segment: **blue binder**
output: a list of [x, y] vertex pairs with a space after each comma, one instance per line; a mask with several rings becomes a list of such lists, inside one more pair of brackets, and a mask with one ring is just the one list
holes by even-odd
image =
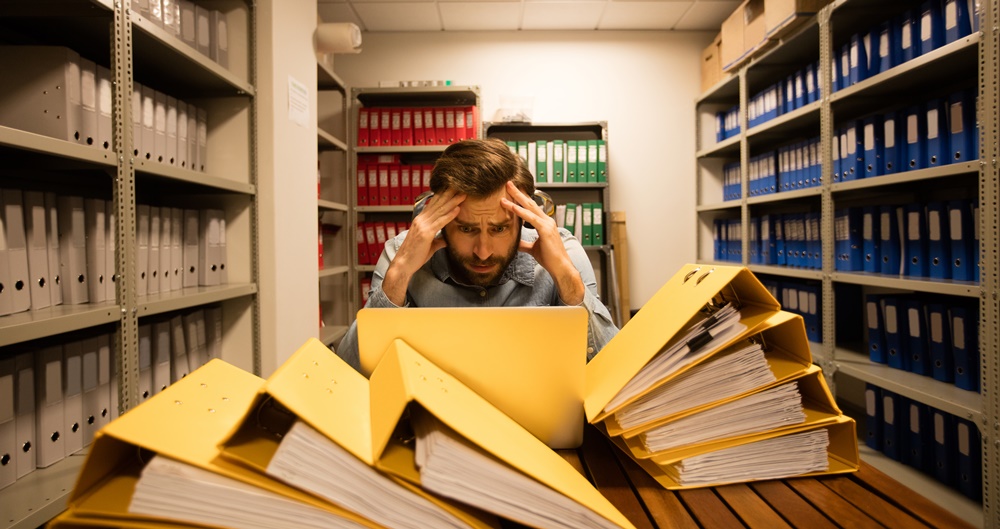
[[871, 55], [869, 73], [870, 76], [887, 71], [898, 64], [899, 36], [899, 26], [891, 20], [886, 20], [873, 29], [873, 43], [872, 47], [874, 51]]
[[979, 392], [980, 388], [980, 363], [978, 337], [978, 307], [955, 305], [950, 308], [952, 348], [955, 371], [955, 385], [962, 389]]
[[928, 406], [923, 403], [910, 400], [907, 404], [908, 417], [906, 435], [904, 463], [912, 467], [925, 472], [932, 470], [933, 454], [933, 433], [932, 418]]
[[932, 418], [933, 436], [933, 475], [940, 482], [953, 487], [957, 484], [957, 457], [955, 417], [938, 409], [930, 408]]
[[877, 176], [882, 174], [883, 167], [884, 133], [884, 127], [881, 116], [869, 116], [863, 120], [863, 142], [864, 152], [863, 157], [864, 177], [870, 177]]
[[881, 239], [880, 220], [880, 214], [878, 206], [866, 206], [862, 208], [862, 249], [863, 271], [870, 273], [881, 273], [881, 268], [882, 264], [881, 260], [880, 243]]
[[951, 279], [962, 281], [972, 281], [974, 277], [974, 271], [978, 257], [972, 253], [975, 228], [973, 224], [973, 211], [972, 200], [954, 200], [947, 203], [948, 226], [948, 238], [950, 250]]
[[912, 10], [907, 10], [899, 17], [900, 37], [900, 49], [899, 53], [900, 63], [906, 62], [920, 55], [919, 48], [919, 28], [917, 24], [915, 12]]
[[846, 142], [846, 138], [843, 137], [844, 131], [841, 127], [833, 131], [831, 142], [832, 176], [832, 182], [838, 182], [843, 181], [842, 174], [843, 158], [842, 154], [841, 143]]
[[874, 362], [884, 364], [888, 363], [886, 342], [884, 332], [883, 301], [884, 295], [868, 294], [865, 300], [865, 305], [866, 325], [868, 333], [868, 345], [869, 359]]
[[930, 0], [922, 3], [920, 9], [920, 17], [918, 25], [919, 29], [919, 51], [920, 55], [926, 54], [936, 49], [944, 44], [944, 23], [942, 17], [940, 0]]
[[[864, 174], [864, 162], [862, 121], [849, 121], [844, 125], [845, 139], [841, 144], [841, 153], [842, 161], [841, 165], [842, 175], [842, 181], [848, 181], [862, 178]], [[846, 152], [844, 149], [846, 144]]]
[[908, 355], [908, 369], [913, 373], [930, 377], [932, 373], [932, 366], [927, 344], [927, 327], [924, 312], [924, 305], [922, 300], [916, 297], [902, 298], [902, 305], [904, 309], [904, 316], [907, 321], [907, 336], [905, 348]]
[[904, 220], [905, 246], [904, 265], [904, 275], [911, 277], [928, 277], [928, 254], [926, 220], [923, 203], [911, 203], [904, 206], [905, 215]]
[[774, 214], [766, 214], [761, 217], [760, 226], [761, 263], [767, 265], [777, 265], [777, 249], [775, 237], [775, 224], [778, 216]]
[[724, 261], [725, 247], [725, 220], [721, 219], [716, 219], [713, 221], [714, 229], [714, 249], [713, 258], [717, 261]]
[[775, 258], [775, 266], [785, 266], [788, 264], [785, 246], [785, 215], [775, 213], [772, 217], [772, 225], [774, 230]]
[[809, 142], [808, 147], [811, 153], [811, 163], [809, 171], [812, 180], [816, 186], [822, 185], [822, 167], [820, 153], [820, 139], [816, 137]]
[[830, 66], [831, 80], [831, 91], [834, 92], [838, 91], [841, 87], [839, 71], [838, 65], [840, 61], [840, 55], [836, 50], [833, 50]]
[[888, 112], [882, 116], [883, 130], [883, 163], [881, 172], [879, 174], [886, 175], [905, 170], [901, 168], [901, 155], [903, 151], [903, 137], [901, 133], [904, 129], [899, 113], [893, 112]]
[[880, 273], [887, 275], [897, 276], [902, 274], [901, 261], [901, 247], [899, 218], [902, 214], [902, 207], [889, 205], [879, 206], [879, 247], [881, 260]]
[[799, 290], [800, 294], [799, 309], [803, 317], [807, 335], [807, 340], [818, 344], [822, 344], [822, 329], [821, 304], [820, 300], [821, 292], [821, 285], [813, 283], [809, 283], [800, 286]]
[[926, 228], [928, 276], [933, 279], [952, 279], [951, 247], [948, 207], [946, 203], [941, 201], [932, 201], [927, 204], [927, 224]]
[[851, 36], [850, 43], [850, 58], [849, 56], [850, 66], [849, 77], [852, 85], [864, 80], [868, 77], [868, 57], [867, 48], [865, 44], [865, 35], [857, 33]]
[[[980, 234], [978, 229], [974, 229], [974, 235], [972, 239], [972, 259], [970, 263], [972, 267], [973, 275], [973, 281], [979, 283], [981, 270], [980, 265]], [[979, 215], [980, 211], [979, 206], [978, 199], [974, 199], [972, 202], [972, 210], [973, 228], [977, 227], [979, 222]]]
[[818, 62], [814, 62], [806, 65], [806, 85], [807, 89], [806, 94], [806, 98], [807, 104], [820, 100], [820, 94], [818, 72]]
[[883, 318], [887, 365], [894, 368], [909, 371], [909, 358], [906, 348], [908, 341], [908, 334], [906, 314], [902, 298], [895, 296], [886, 296], [883, 300]]
[[926, 305], [928, 329], [928, 351], [931, 361], [931, 376], [936, 380], [948, 383], [954, 383], [954, 367], [951, 349], [951, 335], [947, 309], [943, 303], [932, 302]]
[[847, 272], [864, 271], [863, 250], [862, 210], [856, 207], [839, 210], [835, 216], [835, 222], [836, 270]]
[[950, 153], [948, 142], [947, 120], [943, 101], [939, 99], [932, 99], [926, 103], [925, 111], [926, 121], [926, 158], [925, 167], [936, 167], [949, 163]]
[[724, 141], [727, 137], [727, 127], [726, 112], [716, 112], [716, 143]]
[[953, 42], [970, 34], [972, 30], [970, 15], [967, 2], [966, 0], [945, 0], [944, 7], [944, 21], [945, 43]]
[[806, 102], [806, 88], [805, 71], [801, 69], [795, 72], [794, 77], [794, 100], [796, 109], [805, 106]]
[[978, 145], [978, 126], [976, 116], [976, 95], [969, 90], [953, 93], [948, 99], [948, 121], [949, 143], [951, 158], [951, 162], [964, 162], [979, 159]]
[[923, 169], [925, 162], [926, 126], [925, 113], [922, 106], [911, 106], [906, 109], [904, 114], [905, 118], [905, 131], [904, 136], [905, 142], [905, 157], [907, 170], [912, 170]]
[[955, 416], [956, 434], [957, 464], [958, 469], [957, 482], [958, 489], [965, 495], [975, 501], [980, 501], [982, 497], [982, 450], [981, 445], [982, 441], [981, 433], [974, 422]]
[[840, 54], [839, 75], [840, 79], [839, 81], [840, 87], [842, 90], [851, 86], [850, 66], [850, 40], [841, 46]]
[[906, 398], [882, 388], [882, 404], [883, 420], [882, 424], [883, 452], [886, 456], [898, 461], [902, 461], [905, 448], [904, 444], [907, 438], [905, 433], [908, 429], [908, 415], [905, 408]]
[[876, 451], [882, 451], [883, 447], [882, 426], [883, 418], [881, 388], [870, 383], [866, 383], [865, 396], [866, 410], [865, 433], [865, 444]]
[[796, 109], [795, 102], [795, 74], [793, 73], [786, 78], [784, 82], [784, 113], [789, 113]]
[[821, 215], [818, 211], [809, 213], [806, 216], [807, 228], [806, 232], [807, 236], [806, 247], [808, 258], [806, 266], [813, 269], [822, 269], [822, 244], [820, 227], [821, 223]]

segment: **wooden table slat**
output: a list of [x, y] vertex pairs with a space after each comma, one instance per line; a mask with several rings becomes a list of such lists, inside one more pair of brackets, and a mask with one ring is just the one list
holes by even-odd
[[600, 432], [592, 428], [585, 428], [585, 442], [581, 448], [581, 456], [593, 485], [638, 529], [655, 528], [648, 515], [632, 489], [629, 481], [624, 474], [611, 450], [612, 448]]
[[789, 487], [785, 482], [777, 480], [752, 482], [750, 486], [778, 513], [794, 527], [807, 527], [811, 529], [836, 529], [836, 525], [822, 512], [818, 510]]
[[859, 528], [879, 528], [883, 526], [871, 518], [865, 513], [831, 490], [814, 479], [810, 478], [787, 479], [787, 484], [819, 510], [830, 514], [835, 518], [834, 522], [841, 527], [852, 529]]
[[862, 461], [858, 472], [851, 475], [851, 479], [860, 483], [866, 488], [884, 496], [888, 493], [892, 495], [886, 499], [895, 504], [900, 508], [933, 527], [952, 528], [958, 529], [962, 528], [971, 529], [975, 527], [953, 513], [942, 508], [933, 502], [868, 464]]
[[701, 527], [708, 528], [718, 528], [745, 527], [739, 519], [716, 494], [710, 487], [677, 491], [678, 495], [696, 519]]
[[900, 529], [927, 529], [928, 526], [880, 496], [873, 494], [855, 481], [839, 479], [819, 479], [820, 483], [829, 488], [879, 522]]
[[716, 492], [747, 526], [753, 529], [767, 529], [790, 528], [787, 522], [780, 517], [768, 504], [749, 487], [745, 483], [716, 487]]
[[619, 450], [615, 450], [617, 457], [655, 525], [661, 529], [698, 529], [698, 525], [675, 493], [665, 489], [627, 455]]

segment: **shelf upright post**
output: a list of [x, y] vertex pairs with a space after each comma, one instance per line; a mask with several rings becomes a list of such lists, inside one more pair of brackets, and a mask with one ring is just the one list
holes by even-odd
[[740, 232], [741, 236], [741, 266], [749, 266], [749, 204], [748, 206], [750, 172], [749, 167], [750, 159], [748, 135], [748, 108], [750, 100], [748, 82], [748, 70], [752, 61], [748, 61], [745, 65], [741, 66], [738, 71], [739, 81], [739, 122], [741, 182], [740, 214], [741, 218]]
[[[250, 241], [251, 257], [250, 268], [251, 282], [258, 286], [258, 292], [254, 294], [252, 301], [252, 365], [253, 373], [258, 376], [262, 376], [261, 309], [261, 296], [259, 292], [260, 278], [260, 242], [259, 238], [260, 228], [260, 212], [259, 203], [260, 197], [259, 192], [251, 195], [249, 199], [250, 215]], [[248, 0], [249, 7], [247, 42], [249, 58], [248, 71], [248, 83], [255, 88], [254, 94], [249, 95], [252, 99], [249, 109], [249, 180], [254, 189], [259, 190], [258, 181], [258, 100], [257, 51], [258, 17], [256, 0]]]
[[819, 88], [821, 96], [820, 113], [820, 149], [822, 186], [821, 187], [821, 224], [820, 229], [822, 245], [821, 323], [822, 337], [822, 368], [827, 384], [836, 395], [835, 376], [837, 365], [835, 356], [835, 342], [836, 332], [835, 309], [836, 305], [832, 277], [835, 267], [835, 215], [832, 194], [832, 157], [831, 150], [832, 142], [833, 120], [830, 95], [832, 87], [830, 66], [832, 53], [832, 38], [831, 17], [834, 6], [826, 5], [817, 15], [819, 27]]

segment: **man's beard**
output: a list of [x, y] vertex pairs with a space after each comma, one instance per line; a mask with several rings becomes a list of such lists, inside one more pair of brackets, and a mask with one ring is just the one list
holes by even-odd
[[[505, 255], [494, 255], [483, 262], [473, 255], [467, 257], [458, 255], [450, 244], [446, 248], [449, 265], [451, 273], [460, 283], [482, 287], [493, 286], [517, 255], [519, 238], [513, 240], [510, 251]], [[498, 265], [491, 272], [486, 274], [476, 272], [470, 267]], [[447, 242], [447, 236], [442, 230], [442, 234]]]

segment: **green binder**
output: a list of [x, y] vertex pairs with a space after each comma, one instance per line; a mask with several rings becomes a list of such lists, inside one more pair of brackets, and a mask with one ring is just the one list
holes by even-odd
[[565, 143], [561, 140], [552, 140], [552, 155], [550, 158], [552, 162], [552, 169], [550, 172], [550, 176], [553, 183], [561, 183], [565, 181]]
[[535, 158], [536, 168], [536, 183], [548, 183], [550, 180], [548, 169], [547, 144], [546, 140], [537, 140], [535, 143], [536, 154]]
[[577, 233], [576, 228], [577, 224], [576, 211], [577, 213], [576, 204], [572, 203], [566, 203], [565, 219], [564, 228], [574, 235]]
[[598, 157], [597, 162], [597, 182], [607, 182], [607, 146], [605, 140], [597, 140], [597, 153]]
[[598, 181], [597, 176], [598, 154], [598, 140], [587, 140], [587, 161], [586, 172], [587, 176], [586, 181], [591, 183], [595, 183]]
[[566, 143], [566, 182], [577, 182], [578, 156], [577, 140], [568, 140]]
[[592, 237], [593, 245], [598, 246], [602, 246], [605, 244], [604, 231], [603, 208], [603, 204], [599, 202], [592, 204]]
[[583, 203], [582, 208], [582, 238], [581, 242], [583, 246], [593, 246], [593, 203]]

